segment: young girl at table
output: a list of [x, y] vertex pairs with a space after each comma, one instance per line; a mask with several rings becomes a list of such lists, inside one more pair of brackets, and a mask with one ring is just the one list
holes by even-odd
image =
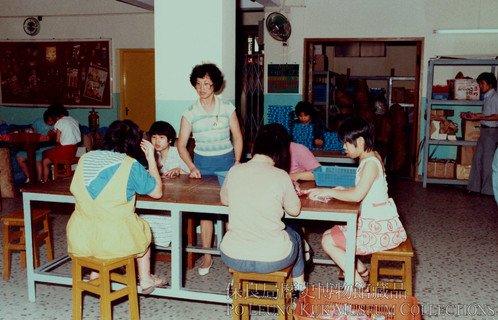
[[285, 129], [279, 130], [279, 124], [269, 124], [264, 126], [259, 130], [254, 143], [251, 161], [232, 167], [228, 172], [221, 189], [220, 194], [222, 203], [229, 206], [229, 217], [228, 230], [222, 239], [221, 248], [221, 256], [224, 263], [229, 267], [242, 272], [271, 273], [285, 268], [292, 265], [292, 275], [296, 290], [303, 290], [305, 286], [304, 277], [304, 260], [302, 248], [302, 240], [298, 231], [282, 221], [285, 212], [292, 216], [296, 216], [300, 213], [301, 203], [287, 172], [289, 167], [289, 140]]
[[176, 147], [173, 145], [176, 137], [176, 131], [168, 122], [162, 121], [155, 121], [150, 128], [148, 134], [156, 152], [158, 166], [162, 175], [168, 178], [173, 178], [177, 177], [181, 174], [189, 174], [190, 172], [189, 168], [181, 158]]
[[[332, 199], [355, 202], [361, 202], [360, 213], [357, 229], [356, 250], [356, 255], [368, 255], [372, 253], [397, 247], [400, 243], [406, 240], [406, 233], [399, 219], [397, 210], [393, 200], [389, 198], [385, 170], [379, 154], [374, 149], [374, 129], [370, 123], [360, 118], [349, 118], [340, 127], [338, 133], [340, 140], [344, 142], [345, 155], [353, 159], [359, 158], [359, 166], [357, 170], [355, 186], [350, 188], [337, 187], [333, 188], [316, 188], [303, 191], [310, 199], [327, 202]], [[346, 242], [345, 238], [346, 226], [337, 225], [323, 233], [322, 245], [327, 254], [334, 260], [341, 269], [345, 270]], [[356, 288], [365, 289], [369, 271], [361, 261], [357, 259], [357, 265], [354, 278]]]
[[53, 103], [48, 109], [48, 111], [55, 121], [54, 128], [55, 141], [58, 145], [43, 152], [42, 167], [42, 183], [48, 181], [50, 170], [50, 165], [57, 159], [71, 160], [75, 157], [77, 150], [77, 145], [81, 140], [81, 134], [78, 121], [71, 117], [70, 117], [66, 108], [60, 103]]
[[[67, 225], [68, 252], [75, 256], [93, 256], [98, 258], [107, 259], [136, 255], [139, 283], [143, 294], [150, 294], [155, 288], [165, 286], [165, 281], [159, 277], [150, 273], [150, 255], [151, 231], [148, 223], [135, 214], [136, 194], [146, 194], [155, 199], [161, 198], [163, 193], [161, 178], [156, 164], [154, 148], [150, 142], [144, 139], [138, 126], [130, 120], [118, 121], [113, 122], [106, 131], [101, 149], [88, 152], [81, 157], [69, 189], [76, 199], [76, 205]], [[144, 152], [147, 162], [148, 170], [136, 160]], [[99, 275], [93, 271], [89, 279], [94, 279]]]
[[[55, 122], [48, 109], [43, 113], [43, 118], [39, 118], [34, 121], [31, 126], [35, 133], [38, 133], [44, 136], [48, 136], [52, 129]], [[16, 155], [16, 159], [18, 163], [20, 168], [23, 172], [27, 178], [25, 182], [28, 183], [29, 179], [27, 160], [27, 151], [18, 151]], [[44, 151], [49, 149], [52, 147], [43, 147], [38, 149], [37, 148], [35, 155], [36, 159], [37, 177], [38, 181], [42, 179], [42, 155]], [[35, 177], [30, 177], [33, 179]]]

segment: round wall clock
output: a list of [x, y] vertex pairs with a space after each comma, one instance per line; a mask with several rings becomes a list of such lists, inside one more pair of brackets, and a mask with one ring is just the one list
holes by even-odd
[[40, 24], [37, 18], [33, 17], [30, 17], [24, 20], [23, 26], [25, 33], [31, 36], [34, 36], [38, 34], [40, 30]]

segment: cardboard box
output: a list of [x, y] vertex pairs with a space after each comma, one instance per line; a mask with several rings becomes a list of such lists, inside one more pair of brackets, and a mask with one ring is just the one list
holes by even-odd
[[320, 55], [315, 55], [314, 58], [315, 62], [313, 68], [314, 66], [314, 71], [327, 71], [328, 69], [328, 63], [327, 56], [322, 54]]
[[432, 160], [428, 161], [427, 170], [427, 176], [433, 178], [439, 178], [454, 179], [455, 175], [455, 160], [445, 159], [438, 159], [436, 160]]
[[474, 121], [466, 120], [462, 119], [462, 136], [465, 141], [478, 141], [480, 136], [480, 121]]
[[469, 179], [471, 167], [471, 165], [465, 165], [457, 164], [456, 167], [456, 178], [458, 179], [465, 180]]
[[471, 165], [476, 148], [475, 146], [459, 146], [457, 152], [457, 163], [463, 165]]
[[459, 100], [480, 100], [480, 91], [478, 83], [475, 79], [450, 79], [452, 80], [447, 80], [449, 89], [449, 95], [450, 99]]
[[431, 118], [436, 117], [436, 118], [441, 117], [454, 116], [454, 110], [444, 109], [431, 109], [430, 113], [431, 117]]

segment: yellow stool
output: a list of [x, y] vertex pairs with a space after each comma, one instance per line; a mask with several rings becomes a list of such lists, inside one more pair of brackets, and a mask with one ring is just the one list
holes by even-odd
[[[129, 297], [129, 305], [130, 319], [139, 319], [138, 295], [137, 291], [135, 267], [135, 256], [130, 256], [112, 259], [100, 259], [93, 257], [78, 257], [70, 255], [72, 260], [72, 319], [82, 319], [82, 295], [83, 291], [87, 291], [99, 296], [100, 302], [101, 320], [112, 320], [112, 301], [125, 296]], [[97, 279], [86, 281], [82, 280], [83, 272], [83, 268], [87, 268], [100, 274]], [[125, 287], [118, 290], [112, 291], [112, 281], [126, 285]], [[125, 274], [120, 274], [112, 271], [125, 266]]]
[[[410, 240], [408, 239], [397, 247], [389, 250], [373, 253], [371, 259], [371, 266], [369, 282], [371, 290], [375, 292], [379, 289], [400, 290], [398, 291], [404, 290], [406, 294], [411, 296], [413, 295], [412, 274], [412, 259], [414, 255], [413, 248]], [[379, 267], [379, 261], [397, 262], [401, 262], [401, 268], [391, 267]], [[396, 281], [391, 277], [401, 277], [401, 282]], [[379, 279], [384, 277], [389, 277], [391, 280]]]
[[[3, 225], [3, 280], [10, 280], [11, 264], [11, 253], [14, 251], [21, 251], [21, 267], [26, 268], [26, 254], [25, 237], [24, 216], [23, 209], [17, 211], [1, 217], [1, 221]], [[53, 249], [49, 221], [49, 217], [50, 210], [42, 209], [32, 209], [32, 235], [33, 245], [34, 267], [37, 268], [40, 264], [40, 257], [39, 248], [44, 242], [46, 245], [48, 262], [54, 259]]]
[[[250, 313], [250, 306], [276, 307], [278, 310], [278, 319], [282, 320], [286, 319], [289, 320], [293, 319], [292, 304], [292, 295], [293, 283], [291, 273], [292, 265], [282, 270], [271, 273], [264, 274], [240, 272], [232, 269], [228, 270], [233, 274], [233, 302], [232, 319], [249, 319]], [[268, 296], [268, 293], [273, 293], [277, 297]]]

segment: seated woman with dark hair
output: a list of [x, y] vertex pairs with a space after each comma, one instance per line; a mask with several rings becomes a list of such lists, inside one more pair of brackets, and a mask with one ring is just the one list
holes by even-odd
[[[135, 214], [135, 194], [146, 194], [154, 198], [160, 198], [162, 194], [162, 183], [154, 155], [154, 148], [149, 141], [142, 139], [142, 135], [138, 126], [130, 120], [112, 122], [105, 134], [101, 150], [90, 151], [81, 157], [72, 181], [70, 189], [76, 200], [76, 206], [67, 226], [68, 252], [75, 256], [91, 256], [103, 259], [108, 259], [136, 255], [137, 259], [138, 273], [143, 294], [149, 294], [157, 287], [162, 287], [165, 283], [161, 278], [150, 273], [150, 254], [151, 232], [149, 224]], [[143, 151], [147, 160], [148, 171], [136, 160]], [[99, 274], [91, 273], [90, 278], [96, 278]]]
[[297, 290], [303, 290], [305, 286], [304, 277], [304, 262], [302, 248], [302, 241], [298, 231], [286, 225], [282, 220], [285, 212], [296, 217], [300, 212], [301, 204], [288, 173], [290, 158], [289, 146], [290, 142], [285, 128], [278, 124], [270, 124], [264, 126], [259, 130], [253, 146], [252, 159], [246, 163], [231, 168], [226, 176], [220, 193], [222, 203], [229, 205], [229, 217], [228, 230], [221, 243], [221, 258], [228, 267], [243, 272], [271, 273], [293, 265], [292, 276]]

